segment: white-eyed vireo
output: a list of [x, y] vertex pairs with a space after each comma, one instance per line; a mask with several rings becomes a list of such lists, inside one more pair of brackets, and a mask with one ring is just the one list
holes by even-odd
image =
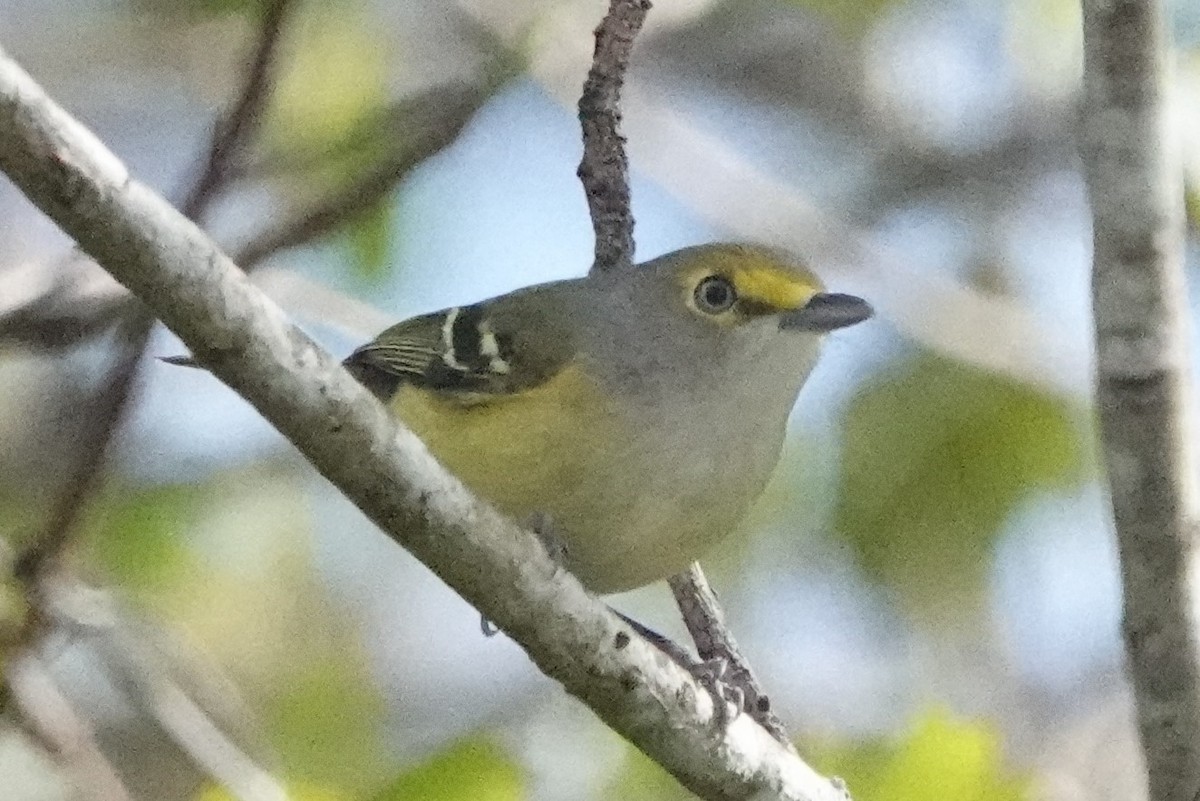
[[451, 308], [398, 323], [353, 353], [344, 364], [366, 386], [383, 400], [467, 486], [518, 522], [547, 515], [568, 567], [590, 590], [603, 593], [627, 590], [678, 573], [734, 527], [764, 486], [777, 461], [789, 413], [815, 362], [824, 333], [868, 319], [872, 309], [856, 296], [825, 293], [817, 277], [778, 251], [741, 245], [717, 244], [682, 249], [635, 268], [534, 286], [469, 306]]

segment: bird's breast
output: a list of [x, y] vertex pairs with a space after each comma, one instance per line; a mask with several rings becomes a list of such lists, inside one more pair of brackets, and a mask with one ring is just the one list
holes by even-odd
[[767, 449], [739, 447], [739, 425], [727, 415], [706, 420], [704, 414], [675, 415], [680, 407], [660, 403], [650, 409], [615, 405], [577, 366], [571, 366], [537, 388], [467, 404], [414, 387], [402, 387], [390, 404], [398, 415], [426, 444], [434, 455], [474, 492], [520, 523], [536, 515], [549, 516], [554, 535], [565, 545], [567, 566], [591, 590], [602, 593], [631, 589], [679, 572], [730, 531], [761, 491], [777, 458], [782, 426]]

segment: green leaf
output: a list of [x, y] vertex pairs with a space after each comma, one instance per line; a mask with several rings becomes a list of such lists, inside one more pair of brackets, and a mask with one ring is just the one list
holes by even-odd
[[209, 500], [207, 487], [183, 484], [143, 488], [130, 488], [111, 500], [112, 505], [101, 513], [91, 541], [100, 564], [120, 584], [133, 591], [162, 589], [174, 581], [190, 560], [182, 535], [194, 526]]
[[394, 205], [390, 197], [384, 196], [380, 201], [350, 222], [345, 229], [346, 241], [351, 254], [351, 267], [357, 276], [369, 282], [376, 283], [386, 276], [388, 268], [393, 262], [392, 249], [394, 225]]
[[422, 764], [404, 773], [373, 797], [372, 801], [501, 801], [521, 801], [526, 795], [521, 773], [506, 753], [491, 740], [477, 736], [461, 740]]
[[289, 34], [289, 58], [284, 64], [272, 97], [269, 122], [271, 135], [289, 149], [321, 148], [343, 136], [357, 125], [378, 112], [387, 98], [388, 52], [378, 26], [373, 25], [361, 1], [330, 4], [310, 4], [292, 25]]
[[1032, 491], [1072, 486], [1083, 478], [1082, 414], [1062, 399], [985, 371], [931, 354], [921, 354], [862, 390], [849, 406], [845, 426], [845, 443], [835, 521], [836, 531], [853, 546], [864, 569], [896, 589], [920, 612], [951, 608], [977, 595], [994, 541], [1009, 516]]
[[283, 694], [275, 699], [268, 714], [268, 727], [290, 777], [322, 786], [353, 787], [385, 760], [379, 739], [384, 713], [384, 702], [372, 685], [361, 655], [351, 648], [342, 654], [322, 654], [314, 660], [311, 656], [297, 673], [286, 677]]
[[900, 742], [879, 740], [813, 753], [813, 763], [821, 773], [843, 779], [855, 801], [926, 801], [930, 799], [953, 799], [957, 801], [1021, 801], [1029, 796], [1028, 780], [1004, 768], [998, 734], [985, 724], [955, 721], [945, 710], [934, 709], [921, 716]]

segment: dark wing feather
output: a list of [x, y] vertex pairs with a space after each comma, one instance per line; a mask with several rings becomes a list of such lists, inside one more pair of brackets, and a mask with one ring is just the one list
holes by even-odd
[[538, 385], [555, 374], [570, 361], [575, 345], [565, 326], [554, 285], [548, 285], [463, 307], [456, 307], [406, 320], [382, 332], [376, 339], [355, 351], [344, 363], [349, 371], [379, 398], [387, 400], [405, 383], [478, 404], [489, 397], [508, 395]]

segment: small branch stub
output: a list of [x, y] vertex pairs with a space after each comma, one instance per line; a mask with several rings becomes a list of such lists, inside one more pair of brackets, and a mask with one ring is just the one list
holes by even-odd
[[593, 272], [625, 268], [632, 266], [635, 247], [633, 238], [634, 220], [631, 212], [628, 161], [620, 131], [621, 115], [619, 101], [634, 39], [640, 29], [651, 6], [650, 0], [612, 0], [608, 13], [595, 32], [596, 42], [593, 60], [578, 106], [583, 135], [583, 156], [577, 172], [585, 191], [596, 239]]

